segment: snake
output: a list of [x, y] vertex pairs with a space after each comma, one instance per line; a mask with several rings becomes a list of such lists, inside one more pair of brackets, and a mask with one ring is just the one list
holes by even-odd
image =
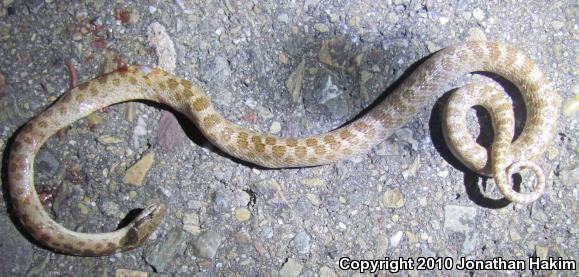
[[[545, 190], [545, 175], [535, 161], [543, 155], [556, 133], [557, 121], [562, 99], [546, 76], [532, 60], [515, 47], [495, 41], [468, 41], [449, 46], [434, 53], [421, 63], [386, 97], [356, 119], [338, 128], [322, 134], [300, 137], [283, 137], [254, 131], [236, 124], [222, 116], [214, 107], [201, 85], [151, 66], [135, 65], [126, 66], [83, 83], [67, 91], [53, 104], [22, 127], [12, 141], [8, 165], [9, 192], [14, 211], [22, 226], [42, 245], [62, 254], [85, 256], [102, 256], [137, 248], [156, 230], [166, 212], [166, 206], [161, 203], [154, 203], [147, 206], [127, 225], [114, 231], [105, 233], [84, 233], [70, 230], [59, 224], [45, 211], [34, 186], [34, 159], [41, 146], [57, 131], [100, 109], [117, 103], [136, 100], [146, 100], [161, 103], [187, 116], [213, 145], [231, 156], [261, 167], [272, 168], [296, 168], [328, 164], [365, 154], [408, 122], [423, 108], [433, 104], [444, 93], [449, 91], [458, 78], [470, 73], [489, 72], [502, 76], [514, 84], [519, 90], [526, 107], [526, 122], [520, 134], [515, 140], [513, 108], [509, 97], [504, 91], [488, 85], [470, 84], [453, 91], [443, 112], [442, 130], [450, 150], [463, 164], [476, 173], [493, 178], [499, 191], [511, 202], [526, 204], [539, 199]], [[494, 136], [490, 148], [479, 145], [466, 129], [466, 113], [472, 106], [481, 106], [490, 112]], [[511, 175], [528, 168], [535, 176], [532, 188], [516, 191], [511, 183]]]

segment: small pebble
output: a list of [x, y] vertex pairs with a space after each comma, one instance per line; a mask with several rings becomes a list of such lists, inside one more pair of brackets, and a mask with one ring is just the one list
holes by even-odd
[[302, 271], [303, 267], [303, 265], [297, 261], [291, 258], [288, 258], [288, 259], [284, 264], [280, 270], [279, 272], [279, 276], [282, 277], [295, 277], [299, 276]]
[[151, 152], [145, 155], [131, 167], [127, 171], [123, 179], [123, 183], [139, 186], [143, 184], [145, 178], [147, 173], [151, 167], [154, 161], [155, 153]]
[[289, 60], [289, 58], [287, 54], [283, 52], [278, 55], [278, 60], [283, 64], [288, 64]]
[[235, 216], [237, 220], [241, 222], [249, 220], [251, 216], [251, 212], [246, 208], [236, 208], [235, 211]]
[[114, 202], [110, 201], [106, 201], [108, 202], [104, 202], [102, 208], [103, 212], [108, 216], [115, 216], [119, 214], [120, 214], [120, 208], [118, 204]]
[[403, 237], [404, 233], [402, 231], [398, 231], [391, 237], [390, 241], [390, 245], [393, 247], [397, 247], [401, 241]]
[[468, 30], [468, 31], [466, 39], [468, 41], [484, 41], [487, 39], [485, 34], [483, 30], [479, 28], [472, 28]]
[[314, 25], [314, 29], [319, 32], [321, 33], [325, 33], [329, 32], [329, 27], [326, 25], [322, 23], [317, 23]]
[[193, 235], [198, 235], [201, 230], [200, 226], [201, 224], [198, 213], [188, 213], [183, 216], [182, 222], [183, 224], [183, 229]]
[[102, 135], [97, 138], [98, 142], [104, 145], [112, 144], [116, 144], [120, 143], [124, 141], [122, 138], [110, 135]]
[[405, 199], [399, 188], [395, 188], [397, 189], [387, 190], [383, 195], [383, 203], [386, 208], [399, 208], [403, 207], [405, 203]]
[[306, 254], [310, 252], [310, 247], [311, 247], [310, 243], [311, 239], [310, 235], [306, 232], [305, 231], [301, 231], [291, 240], [290, 245], [290, 247], [295, 251], [301, 254]]
[[194, 241], [193, 246], [198, 257], [206, 258], [210, 259], [214, 257], [218, 249], [221, 244], [222, 238], [217, 232], [211, 230], [204, 232], [198, 236], [198, 238]]
[[303, 185], [312, 186], [313, 186], [317, 187], [322, 186], [325, 184], [325, 181], [321, 180], [323, 179], [315, 178], [305, 178], [298, 181]]
[[479, 8], [476, 8], [472, 13], [473, 17], [479, 21], [482, 21], [484, 19], [485, 15], [484, 11]]
[[565, 23], [560, 21], [554, 20], [556, 21], [552, 21], [551, 24], [555, 30], [559, 31], [560, 30], [565, 26]]
[[279, 133], [281, 130], [281, 123], [277, 121], [274, 121], [271, 125], [269, 129], [270, 133], [275, 134]]
[[149, 275], [145, 272], [132, 270], [126, 269], [117, 269], [115, 272], [115, 277], [146, 277]]

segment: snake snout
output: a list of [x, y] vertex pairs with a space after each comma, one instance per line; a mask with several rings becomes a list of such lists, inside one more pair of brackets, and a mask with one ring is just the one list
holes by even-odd
[[156, 203], [148, 206], [143, 209], [139, 214], [127, 227], [129, 228], [127, 234], [121, 242], [123, 248], [128, 250], [137, 247], [143, 243], [157, 228], [161, 222], [165, 215], [166, 210], [166, 206], [164, 204]]

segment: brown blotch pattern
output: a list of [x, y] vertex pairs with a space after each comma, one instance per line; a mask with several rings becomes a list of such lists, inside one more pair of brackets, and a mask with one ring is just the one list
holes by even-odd
[[16, 140], [15, 140], [12, 145], [12, 153], [15, 153], [21, 150], [22, 146], [22, 143], [20, 141]]
[[183, 79], [181, 81], [181, 85], [187, 89], [191, 90], [190, 89], [192, 88], [192, 84], [189, 80]]
[[131, 76], [128, 78], [129, 83], [133, 85], [137, 84], [137, 79], [135, 77]]
[[317, 145], [315, 146], [314, 147], [315, 152], [317, 155], [321, 155], [325, 154], [326, 151], [324, 146], [322, 145]]
[[255, 151], [259, 153], [264, 153], [265, 151], [265, 145], [266, 144], [262, 143], [262, 139], [261, 136], [257, 135], [253, 135], [255, 136], [252, 136], [251, 141], [253, 142]]
[[203, 123], [206, 129], [210, 129], [217, 125], [221, 120], [220, 116], [216, 114], [213, 114], [209, 115], [203, 119]]
[[298, 140], [294, 138], [288, 138], [285, 143], [286, 143], [287, 146], [293, 147], [297, 146], [298, 142]]
[[106, 83], [108, 79], [108, 74], [105, 74], [97, 78], [98, 83], [102, 84], [106, 84]]
[[21, 174], [17, 172], [12, 172], [11, 179], [15, 181], [22, 181], [23, 177], [22, 174]]
[[261, 138], [258, 136], [254, 136], [252, 137], [252, 141], [254, 144], [254, 150], [255, 148], [256, 152], [261, 153], [265, 152], [265, 143], [264, 145], [261, 141]]
[[261, 143], [261, 136], [257, 135], [253, 135], [251, 139], [252, 142], [255, 143]]
[[165, 83], [161, 82], [158, 82], [159, 89], [164, 90], [166, 90], [166, 86]]
[[295, 147], [295, 154], [298, 158], [302, 158], [306, 156], [307, 152], [307, 151], [306, 147], [302, 146], [299, 146]]
[[44, 128], [48, 127], [48, 123], [46, 121], [42, 120], [39, 120], [41, 121], [37, 121], [39, 122], [37, 123], [39, 127]]
[[244, 132], [239, 132], [237, 138], [237, 145], [240, 147], [238, 148], [244, 149], [248, 148], [248, 134]]
[[489, 61], [492, 62], [494, 62], [498, 60], [500, 56], [501, 51], [499, 49], [499, 45], [496, 43], [492, 43], [488, 45], [490, 52], [490, 57]]
[[484, 53], [482, 49], [479, 45], [478, 43], [469, 43], [469, 48], [471, 49], [475, 56], [480, 57], [482, 57]]
[[508, 46], [507, 50], [505, 63], [508, 65], [512, 65], [515, 62], [516, 58], [517, 51], [515, 48], [509, 47]]
[[119, 68], [115, 71], [118, 73], [123, 77], [125, 77], [129, 71], [129, 67], [125, 66], [123, 66]]
[[170, 87], [168, 88], [173, 90], [176, 89], [179, 84], [174, 78], [171, 78], [167, 80], [167, 86]]
[[184, 96], [182, 94], [178, 93], [172, 93], [172, 94], [177, 102], [183, 102], [184, 100]]
[[457, 55], [459, 59], [464, 61], [465, 60], [468, 58], [468, 53], [467, 55], [466, 51], [458, 51], [456, 55]]
[[366, 123], [362, 122], [357, 122], [359, 123], [355, 123], [354, 126], [355, 130], [362, 133], [366, 133], [369, 129], [370, 128]]
[[90, 83], [87, 82], [80, 84], [78, 87], [79, 90], [86, 90], [88, 88], [89, 84]]
[[229, 141], [231, 138], [233, 134], [233, 128], [227, 127], [221, 132], [221, 138], [226, 141]]
[[10, 156], [10, 161], [12, 164], [11, 170], [16, 170], [20, 171], [23, 170], [26, 165], [26, 160], [24, 160], [24, 158], [20, 156], [16, 156], [14, 154], [11, 158]]
[[91, 96], [96, 96], [98, 93], [98, 91], [96, 87], [93, 86], [91, 87], [89, 93], [90, 91]]
[[528, 76], [531, 71], [532, 71], [534, 67], [534, 63], [529, 58], [525, 57], [524, 56], [524, 61], [520, 70], [519, 73], [524, 76]]
[[154, 80], [151, 79], [146, 76], [143, 77], [144, 82], [148, 85], [146, 86], [152, 87]]
[[342, 130], [339, 134], [340, 138], [344, 140], [348, 140], [349, 139], [353, 136], [351, 132], [350, 131], [346, 129], [347, 130]]
[[112, 81], [112, 84], [117, 87], [120, 86], [120, 79], [116, 78], [115, 77]]
[[64, 115], [67, 111], [67, 109], [65, 105], [60, 105], [57, 107], [57, 111], [58, 111], [60, 115]]
[[528, 86], [527, 84], [527, 90], [528, 88], [529, 92], [536, 92], [541, 88], [541, 84], [535, 81], [531, 81], [533, 82], [529, 82]]
[[204, 110], [209, 107], [209, 102], [207, 98], [203, 97], [199, 97], [192, 103], [193, 109], [198, 112]]
[[340, 143], [333, 137], [335, 136], [329, 135], [325, 135], [323, 139], [325, 143], [329, 145], [330, 147], [330, 149], [335, 149], [339, 148]]
[[65, 94], [61, 99], [61, 102], [66, 104], [69, 103], [72, 97], [70, 93]]
[[412, 89], [408, 89], [404, 90], [402, 94], [404, 98], [411, 98], [414, 94], [414, 90]]
[[108, 242], [107, 245], [107, 249], [111, 250], [117, 247], [116, 246], [113, 242]]
[[285, 146], [273, 146], [272, 148], [272, 152], [274, 156], [279, 158], [280, 157], [284, 156], [284, 155], [286, 151]]
[[305, 140], [305, 144], [310, 147], [312, 147], [317, 145], [317, 140], [314, 138], [308, 138]]
[[84, 101], [85, 97], [84, 99], [84, 94], [82, 93], [76, 93], [75, 95], [75, 99], [77, 102], [81, 102]]
[[266, 136], [265, 143], [268, 145], [275, 145], [277, 141], [275, 137], [268, 136], [267, 138]]
[[[192, 97], [193, 95], [193, 93], [190, 89], [186, 88], [183, 91], [183, 96], [188, 99]], [[201, 96], [204, 98], [206, 97]]]

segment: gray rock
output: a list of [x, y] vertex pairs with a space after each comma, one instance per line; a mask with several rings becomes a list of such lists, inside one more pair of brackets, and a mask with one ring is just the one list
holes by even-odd
[[196, 256], [204, 258], [210, 258], [210, 259], [214, 257], [222, 241], [222, 237], [216, 232], [212, 230], [208, 230], [200, 234], [197, 238], [193, 243], [192, 247], [194, 248], [194, 252]]
[[14, 224], [6, 214], [2, 213], [0, 216], [0, 253], [11, 253], [8, 255], [0, 255], [0, 268], [2, 268], [2, 274], [12, 275], [13, 276], [22, 275], [26, 273], [32, 262], [32, 258], [33, 252], [32, 243], [26, 240], [18, 230], [16, 229]]
[[24, 1], [26, 5], [31, 12], [36, 13], [45, 5], [45, 1], [41, 0], [28, 0]]
[[307, 232], [302, 230], [294, 237], [290, 243], [290, 247], [296, 252], [297, 252], [301, 254], [306, 254], [310, 252], [311, 245], [310, 244], [311, 238]]
[[305, 197], [303, 197], [299, 199], [296, 204], [296, 208], [300, 215], [301, 216], [305, 218], [306, 218], [312, 214], [313, 206], [309, 200]]
[[287, 13], [280, 13], [282, 14], [278, 15], [277, 20], [282, 23], [288, 24], [290, 21], [290, 19]]
[[297, 261], [291, 258], [289, 258], [284, 264], [280, 270], [279, 272], [279, 276], [284, 277], [295, 277], [299, 276], [303, 268], [303, 265]]
[[231, 70], [229, 62], [226, 58], [221, 56], [216, 56], [218, 57], [215, 57], [213, 66], [212, 70], [208, 72], [209, 75], [207, 79], [208, 79], [215, 82], [225, 82], [231, 75]]
[[216, 191], [213, 195], [212, 199], [213, 209], [218, 212], [220, 212], [227, 211], [230, 207], [230, 203], [232, 203], [232, 199], [231, 199], [230, 195], [222, 191]]
[[187, 208], [189, 209], [196, 210], [200, 209], [202, 205], [201, 201], [192, 199], [187, 201]]
[[459, 232], [466, 232], [471, 230], [474, 228], [475, 220], [477, 214], [477, 210], [473, 207], [469, 207], [453, 205], [447, 205], [444, 209], [445, 214], [444, 215], [444, 228], [450, 231]]
[[153, 267], [154, 271], [161, 273], [165, 271], [170, 263], [179, 255], [184, 252], [186, 248], [187, 234], [179, 228], [173, 228], [167, 235], [164, 240], [146, 249], [144, 255], [145, 260], [149, 265]]
[[559, 177], [563, 183], [564, 184], [570, 188], [575, 187], [579, 184], [579, 167], [573, 167], [575, 168], [570, 168], [564, 169], [560, 171]]
[[[316, 104], [321, 105], [328, 111], [332, 119], [341, 119], [345, 117], [349, 114], [349, 109], [351, 105], [349, 102], [349, 97], [345, 94], [343, 90], [334, 83], [333, 79], [333, 75], [328, 73], [320, 77], [320, 81], [317, 87], [313, 93], [314, 100], [316, 101]], [[315, 106], [309, 106], [310, 110]]]
[[116, 216], [120, 215], [120, 209], [119, 205], [115, 202], [111, 201], [105, 201], [100, 209], [108, 216]]
[[453, 205], [447, 205], [445, 208], [445, 217], [444, 228], [452, 232], [460, 233], [464, 235], [464, 240], [462, 245], [461, 254], [464, 255], [470, 253], [475, 249], [479, 242], [478, 238], [479, 236], [475, 229], [475, 221], [477, 214], [477, 209], [473, 207], [469, 207]]
[[289, 76], [285, 83], [286, 88], [290, 91], [293, 101], [296, 102], [300, 101], [302, 97], [301, 94], [305, 70], [305, 60], [303, 57], [300, 62]]
[[53, 153], [49, 151], [40, 151], [35, 161], [35, 168], [38, 175], [40, 181], [46, 181], [52, 179], [58, 171], [60, 163]]
[[352, 192], [347, 195], [348, 203], [353, 207], [357, 207], [365, 201], [366, 197], [366, 195], [361, 191], [356, 191]]
[[395, 188], [395, 189], [385, 191], [383, 195], [383, 203], [386, 208], [400, 208], [404, 206], [405, 202], [405, 198], [399, 188]]
[[260, 232], [260, 237], [263, 239], [268, 239], [272, 237], [273, 235], [273, 228], [270, 226], [264, 226]]
[[407, 128], [402, 128], [396, 131], [395, 132], [395, 137], [402, 142], [407, 144], [411, 146], [412, 150], [417, 151], [418, 149], [418, 143], [413, 137], [413, 133], [411, 129]]

